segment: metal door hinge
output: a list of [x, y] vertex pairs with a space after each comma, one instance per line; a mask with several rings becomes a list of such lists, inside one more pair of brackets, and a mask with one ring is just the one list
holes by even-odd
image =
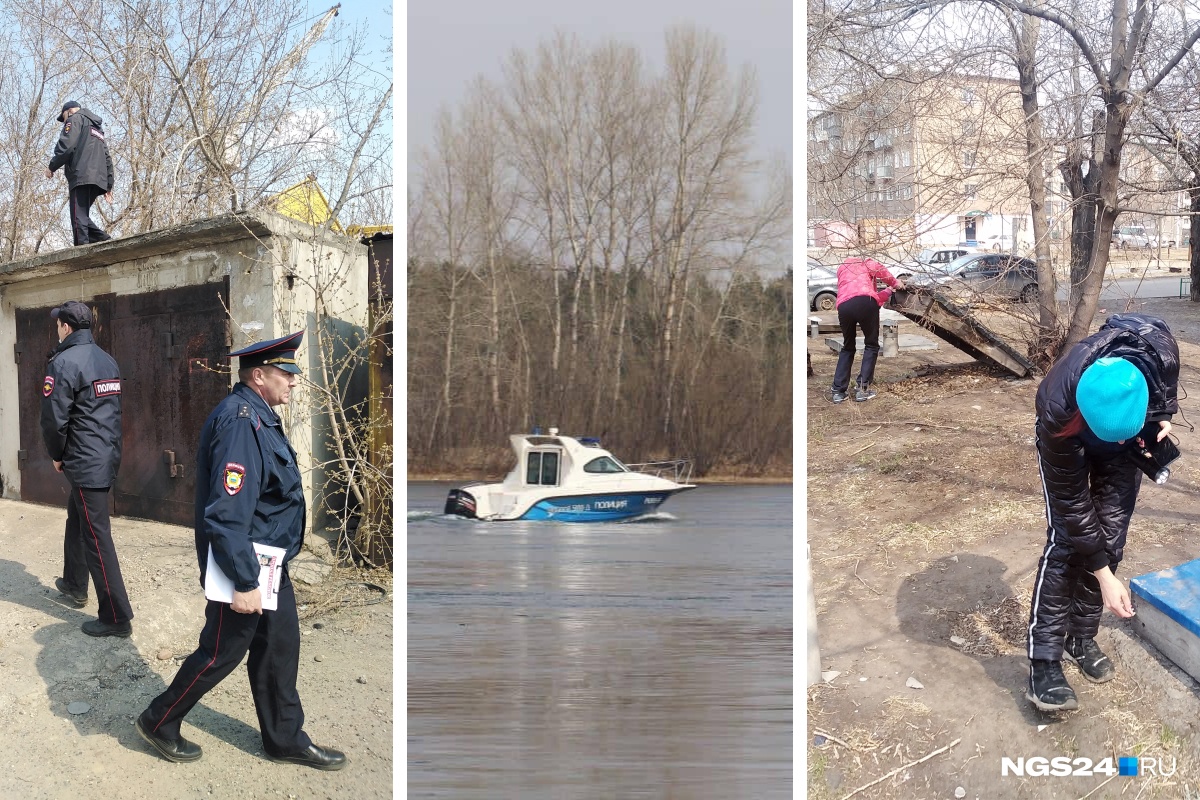
[[184, 466], [176, 463], [176, 452], [173, 450], [164, 450], [163, 455], [163, 460], [168, 468], [170, 478], [178, 478], [182, 477], [184, 473]]

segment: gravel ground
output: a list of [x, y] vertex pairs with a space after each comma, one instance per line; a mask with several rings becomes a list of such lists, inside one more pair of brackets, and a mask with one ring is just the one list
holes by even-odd
[[302, 635], [299, 688], [306, 715], [305, 728], [316, 743], [346, 751], [350, 764], [338, 773], [270, 762], [264, 757], [249, 685], [242, 666], [206, 697], [185, 720], [183, 734], [204, 748], [204, 758], [193, 764], [171, 764], [152, 751], [134, 731], [133, 720], [173, 677], [181, 660], [193, 651], [202, 624], [204, 607], [191, 529], [123, 518], [112, 520], [116, 547], [135, 615], [132, 637], [95, 639], [82, 634], [79, 625], [96, 614], [94, 593], [83, 610], [68, 606], [52, 586], [61, 569], [64, 509], [0, 499], [0, 691], [0, 726], [6, 734], [10, 764], [0, 772], [0, 797], [7, 798], [273, 798], [391, 798], [393, 794], [392, 598], [364, 605], [379, 594], [345, 589], [351, 600], [330, 605], [328, 594], [349, 578], [329, 571], [313, 553], [302, 553], [303, 574], [320, 583], [308, 587], [297, 579]]

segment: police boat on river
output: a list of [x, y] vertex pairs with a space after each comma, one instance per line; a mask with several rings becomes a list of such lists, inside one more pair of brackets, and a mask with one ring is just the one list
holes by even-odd
[[549, 428], [549, 435], [542, 435], [537, 428], [532, 434], [511, 435], [510, 441], [517, 458], [516, 465], [501, 483], [469, 485], [449, 491], [444, 513], [483, 520], [550, 520], [570, 522], [589, 522], [622, 520], [654, 512], [672, 495], [696, 487], [689, 483], [693, 464], [687, 459], [626, 465], [600, 446], [598, 438], [561, 436], [556, 428]]

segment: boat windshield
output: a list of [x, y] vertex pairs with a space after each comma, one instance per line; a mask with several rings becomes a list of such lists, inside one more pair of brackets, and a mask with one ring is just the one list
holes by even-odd
[[625, 467], [614, 459], [608, 456], [602, 456], [589, 461], [584, 467], [584, 471], [588, 473], [598, 473], [603, 474], [622, 473], [628, 471]]

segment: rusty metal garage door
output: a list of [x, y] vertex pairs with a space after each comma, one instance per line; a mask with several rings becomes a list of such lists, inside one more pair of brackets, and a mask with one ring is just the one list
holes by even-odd
[[[224, 306], [228, 301], [228, 280], [218, 283], [133, 295], [105, 295], [92, 302], [97, 321], [96, 340], [117, 360], [122, 376], [123, 448], [122, 464], [113, 493], [115, 514], [191, 526], [193, 521], [194, 465], [201, 426], [208, 413], [228, 392], [228, 319]], [[41, 443], [37, 417], [40, 403], [22, 407], [22, 499], [57, 503], [62, 502], [66, 482], [54, 472]], [[19, 369], [22, 395], [39, 398], [46, 337], [52, 347], [57, 338], [38, 329], [48, 318], [49, 308], [18, 312], [18, 348], [39, 354], [28, 378], [24, 356]], [[24, 332], [30, 344], [21, 343]]]

